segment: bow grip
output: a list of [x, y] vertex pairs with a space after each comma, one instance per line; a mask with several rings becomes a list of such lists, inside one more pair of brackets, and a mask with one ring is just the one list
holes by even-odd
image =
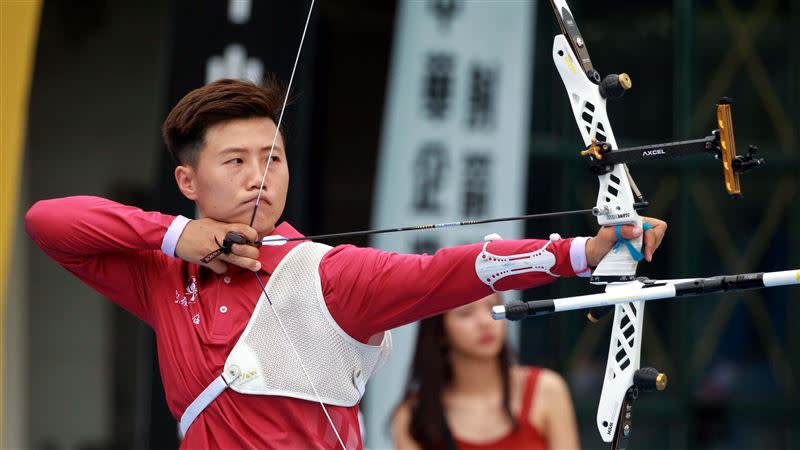
[[[634, 256], [626, 246], [619, 246], [606, 254], [592, 273], [590, 283], [602, 285], [612, 282], [625, 282], [635, 280], [638, 263]], [[641, 253], [644, 233], [628, 241], [633, 248]], [[625, 223], [641, 228], [643, 225], [643, 219], [637, 215], [633, 222]]]

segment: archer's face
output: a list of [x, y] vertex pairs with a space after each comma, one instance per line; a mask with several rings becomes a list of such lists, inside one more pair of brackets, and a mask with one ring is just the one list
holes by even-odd
[[[206, 131], [205, 145], [200, 152], [197, 167], [183, 166], [176, 168], [175, 175], [179, 187], [185, 196], [196, 203], [201, 217], [207, 217], [221, 222], [249, 224], [261, 183], [273, 139], [277, 130], [274, 122], [268, 118], [233, 119], [213, 126]], [[254, 227], [262, 237], [270, 233], [284, 210], [288, 187], [289, 174], [282, 135], [276, 141], [260, 201]]]

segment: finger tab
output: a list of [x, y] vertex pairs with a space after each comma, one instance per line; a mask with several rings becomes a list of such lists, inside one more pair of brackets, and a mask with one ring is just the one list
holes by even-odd
[[227, 246], [235, 244], [244, 244], [248, 242], [248, 241], [244, 234], [232, 231], [226, 233], [224, 241], [223, 246]]

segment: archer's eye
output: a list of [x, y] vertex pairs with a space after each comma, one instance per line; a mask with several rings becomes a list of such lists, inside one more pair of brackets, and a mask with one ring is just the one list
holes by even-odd
[[225, 164], [235, 164], [239, 165], [244, 163], [242, 162], [244, 162], [242, 158], [234, 158], [225, 162]]

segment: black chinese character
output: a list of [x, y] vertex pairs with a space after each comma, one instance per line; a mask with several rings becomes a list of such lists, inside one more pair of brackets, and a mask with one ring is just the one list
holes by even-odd
[[434, 238], [430, 237], [416, 237], [412, 244], [412, 254], [428, 254], [432, 255], [440, 248], [440, 244], [438, 240]]
[[437, 213], [441, 210], [441, 205], [439, 199], [443, 184], [443, 180], [448, 164], [447, 154], [442, 144], [438, 143], [427, 143], [418, 151], [414, 165], [414, 176], [415, 188], [414, 197], [414, 207], [418, 212]]
[[458, 0], [431, 0], [429, 3], [429, 7], [433, 12], [440, 26], [447, 27], [455, 15], [461, 8], [462, 6]]
[[476, 217], [485, 216], [488, 210], [490, 179], [490, 166], [491, 162], [489, 156], [484, 154], [473, 154], [466, 157], [464, 163], [464, 187], [463, 212], [466, 217]]
[[452, 75], [454, 63], [452, 55], [437, 53], [428, 56], [426, 72], [425, 78], [423, 84], [424, 106], [428, 117], [432, 119], [444, 119], [449, 109], [452, 79]]
[[468, 115], [467, 120], [469, 128], [489, 128], [493, 126], [495, 122], [495, 104], [497, 81], [497, 69], [492, 67], [475, 64], [471, 68], [469, 78], [469, 90]]

